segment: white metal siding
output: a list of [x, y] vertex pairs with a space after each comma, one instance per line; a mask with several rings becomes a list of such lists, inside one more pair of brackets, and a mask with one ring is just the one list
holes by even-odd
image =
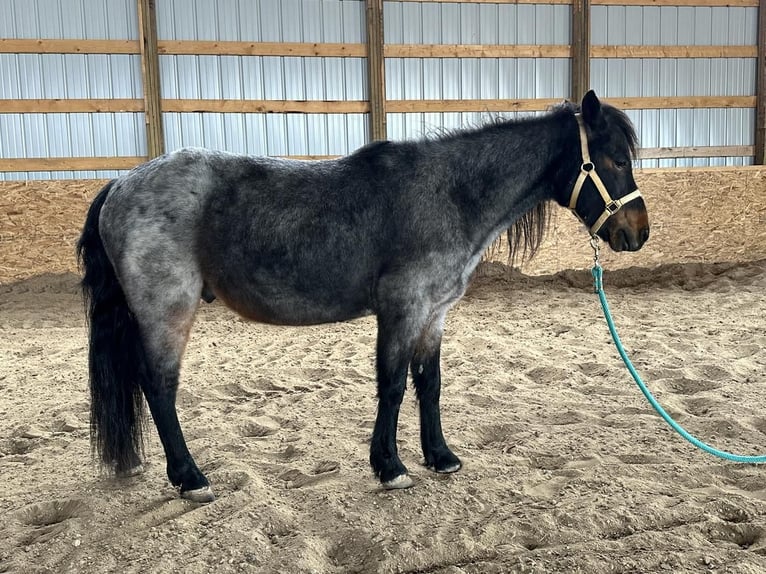
[[[165, 98], [226, 99], [367, 100], [366, 59], [362, 58], [198, 56], [161, 56], [161, 89]], [[362, 0], [157, 0], [159, 39], [291, 42], [366, 42], [365, 9]], [[366, 114], [260, 114], [164, 113], [167, 150], [194, 144], [246, 153], [280, 155], [331, 155], [347, 153], [369, 140], [368, 120]], [[570, 44], [570, 5], [422, 3], [386, 1], [384, 5], [386, 42], [397, 44]], [[571, 76], [569, 59], [490, 58], [390, 59], [386, 59], [386, 92], [388, 99], [496, 99], [568, 97]], [[83, 113], [79, 114], [0, 114], [0, 157], [29, 157], [146, 155], [144, 118], [141, 113]], [[755, 45], [757, 8], [713, 8], [593, 6], [592, 37], [593, 45]], [[23, 55], [0, 54], [0, 98], [142, 98], [139, 56], [132, 55]], [[755, 90], [755, 59], [726, 59], [594, 59], [591, 64], [591, 85], [603, 96], [753, 95]], [[135, 0], [0, 0], [0, 38], [133, 39], [138, 36]], [[631, 110], [643, 147], [753, 145], [754, 110], [750, 109]], [[396, 139], [417, 137], [440, 130], [475, 124], [487, 118], [481, 113], [389, 113], [388, 136]], [[118, 171], [0, 174], [0, 179], [24, 178], [111, 177]], [[746, 158], [646, 161], [646, 166], [743, 164], [753, 160]]]
[[[757, 33], [757, 9], [753, 7], [655, 7], [593, 6], [591, 40], [593, 45], [755, 45]], [[756, 95], [756, 62], [754, 58], [735, 58], [715, 59], [689, 58], [685, 59], [592, 59], [591, 64], [591, 85], [601, 96], [610, 97], [741, 96]], [[631, 110], [627, 113], [638, 127], [641, 147], [752, 145], [754, 141], [754, 109]], [[742, 165], [752, 163], [752, 158], [687, 158], [683, 159], [643, 160], [640, 164], [645, 167], [669, 167], [721, 165]]]
[[[479, 4], [384, 2], [385, 42], [389, 44], [480, 44], [484, 45], [543, 44], [570, 44], [571, 7], [566, 5]], [[569, 94], [571, 67], [568, 59], [496, 58], [387, 58], [386, 63], [386, 96], [388, 100], [458, 99], [566, 98]], [[394, 139], [415, 138], [442, 130], [474, 125], [486, 120], [490, 114], [472, 112], [468, 113], [389, 113], [387, 119], [388, 136]], [[503, 117], [516, 117], [517, 113], [506, 113]]]
[[[322, 100], [336, 101], [368, 100], [366, 60], [362, 58], [223, 56], [161, 56], [161, 87], [165, 98], [218, 99]], [[281, 2], [254, 2], [250, 0], [165, 0], [158, 3], [158, 35], [163, 39], [277, 42], [364, 43], [366, 39], [364, 2], [358, 1], [320, 0], [285, 0]], [[219, 148], [245, 153], [269, 155], [338, 155], [348, 153], [365, 143], [370, 136], [366, 114], [252, 114], [164, 113], [167, 150], [190, 145]]]
[[[136, 156], [146, 154], [146, 140], [143, 114], [127, 113], [75, 113], [67, 114], [0, 114], [0, 156], [7, 158], [42, 157]], [[34, 54], [0, 54], [0, 99], [142, 98], [140, 59], [134, 55]], [[137, 37], [137, 15], [134, 0], [1, 0], [0, 5], [0, 37], [34, 39], [131, 39]], [[28, 172], [0, 174], [0, 179], [30, 179], [112, 177], [120, 173], [116, 171], [68, 171], [64, 172]]]

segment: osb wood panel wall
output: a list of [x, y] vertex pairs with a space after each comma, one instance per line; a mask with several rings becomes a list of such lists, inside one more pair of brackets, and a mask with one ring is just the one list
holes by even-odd
[[[650, 267], [667, 263], [750, 261], [766, 258], [766, 167], [695, 170], [662, 170], [637, 172], [636, 178], [647, 203], [652, 227], [650, 240], [640, 252], [615, 254], [604, 248], [602, 260], [607, 270], [635, 266]], [[104, 184], [105, 180], [0, 182], [0, 285], [45, 273], [77, 272], [74, 247], [90, 201]], [[558, 207], [553, 210], [552, 226], [542, 248], [536, 257], [522, 266], [522, 271], [531, 274], [545, 274], [567, 269], [585, 268], [591, 264], [592, 255], [586, 231], [567, 210]], [[503, 261], [508, 256], [502, 248], [493, 258]]]

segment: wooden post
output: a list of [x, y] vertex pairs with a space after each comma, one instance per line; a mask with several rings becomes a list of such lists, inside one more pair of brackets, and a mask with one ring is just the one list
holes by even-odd
[[383, 22], [383, 0], [366, 0], [367, 44], [368, 77], [370, 106], [370, 131], [372, 140], [383, 140], [387, 139], [386, 116], [385, 73]]
[[758, 10], [757, 54], [756, 87], [756, 114], [754, 163], [760, 165], [766, 165], [766, 0], [760, 0]]
[[146, 126], [147, 148], [148, 158], [156, 157], [164, 153], [164, 133], [161, 106], [161, 97], [159, 67], [159, 59], [157, 47], [157, 34], [155, 0], [138, 0], [139, 39], [144, 97], [144, 109]]
[[572, 11], [572, 41], [571, 96], [572, 100], [579, 103], [584, 95], [590, 88], [590, 0], [573, 0]]

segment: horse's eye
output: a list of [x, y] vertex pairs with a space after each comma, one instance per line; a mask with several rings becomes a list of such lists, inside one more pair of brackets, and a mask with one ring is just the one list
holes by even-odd
[[630, 162], [623, 160], [615, 160], [614, 162], [615, 166], [619, 169], [624, 169], [628, 167], [630, 163]]

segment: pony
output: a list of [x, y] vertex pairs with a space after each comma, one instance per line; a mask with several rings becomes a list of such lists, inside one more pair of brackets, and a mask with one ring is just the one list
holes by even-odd
[[370, 466], [384, 488], [405, 488], [414, 484], [397, 452], [397, 421], [409, 370], [419, 403], [420, 437], [426, 467], [438, 473], [454, 473], [462, 464], [446, 443], [440, 417], [440, 347], [446, 313], [462, 296], [484, 251], [506, 230], [513, 251], [534, 254], [547, 228], [552, 201], [569, 208], [615, 251], [637, 251], [649, 237], [648, 215], [631, 173], [638, 139], [626, 114], [602, 101], [590, 90], [578, 105], [567, 101], [539, 116], [499, 121], [418, 141], [375, 141], [344, 157], [317, 162], [239, 155], [201, 149], [182, 149], [154, 159], [109, 182], [92, 201], [77, 248], [89, 333], [89, 371], [92, 449], [103, 465], [122, 477], [142, 472], [144, 397], [164, 448], [168, 478], [184, 498], [203, 503], [215, 499], [212, 488], [187, 448], [175, 407], [181, 361], [198, 306], [217, 298], [244, 318], [277, 325], [307, 325], [344, 321], [373, 313], [377, 321], [376, 368], [378, 409], [370, 446]]

